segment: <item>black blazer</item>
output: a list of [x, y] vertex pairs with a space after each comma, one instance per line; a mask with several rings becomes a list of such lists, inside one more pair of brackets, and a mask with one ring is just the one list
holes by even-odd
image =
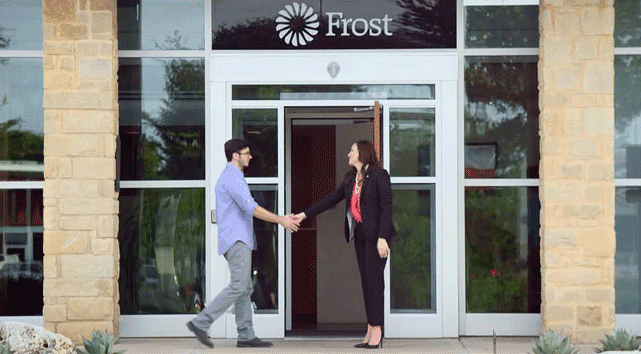
[[[381, 167], [369, 166], [366, 171], [361, 189], [361, 198], [360, 202], [361, 208], [363, 236], [369, 240], [375, 240], [379, 238], [384, 238], [389, 243], [397, 234], [392, 222], [392, 195], [390, 177], [387, 171]], [[355, 181], [355, 175], [347, 178], [333, 191], [324, 198], [304, 211], [305, 215], [310, 219], [332, 207], [342, 200], [346, 199], [345, 237], [348, 243], [350, 239], [350, 232], [347, 217], [350, 207], [350, 203]]]

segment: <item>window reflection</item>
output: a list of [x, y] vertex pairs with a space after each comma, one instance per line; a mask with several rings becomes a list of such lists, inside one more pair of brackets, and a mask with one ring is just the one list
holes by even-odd
[[537, 187], [467, 187], [465, 193], [465, 233], [466, 241], [465, 248], [466, 270], [466, 307], [468, 313], [539, 313], [541, 300], [540, 252], [540, 204]]
[[41, 59], [23, 58], [0, 59], [0, 180], [8, 181], [23, 180], [44, 180], [44, 135], [43, 124], [44, 120], [43, 109], [43, 83], [42, 78], [43, 68]]
[[641, 254], [641, 212], [641, 187], [621, 187], [616, 189], [615, 223], [616, 243], [615, 266], [615, 301], [617, 314], [641, 314], [641, 283], [639, 279], [639, 261]]
[[395, 108], [390, 110], [390, 174], [394, 176], [435, 176], [435, 138], [434, 134], [435, 112], [434, 108], [407, 108], [405, 109]]
[[0, 5], [2, 9], [0, 12], [0, 50], [4, 49], [15, 50], [41, 50], [43, 38], [42, 19], [42, 0], [3, 0]]
[[614, 0], [615, 18], [614, 38], [616, 47], [637, 47], [641, 46], [641, 3], [636, 0]]
[[466, 6], [466, 24], [465, 45], [469, 48], [537, 48], [539, 40], [538, 17], [538, 6]]
[[246, 177], [273, 177], [277, 176], [278, 159], [277, 148], [277, 121], [278, 113], [277, 109], [233, 109], [232, 114], [233, 134], [233, 138], [238, 138], [246, 140], [250, 145], [252, 156], [251, 162], [244, 172]]
[[43, 198], [42, 190], [0, 190], [0, 316], [33, 316], [42, 315], [43, 301], [43, 228], [42, 224]]
[[[254, 217], [253, 222], [256, 249], [252, 251], [252, 273], [254, 288], [251, 299], [257, 310], [263, 313], [274, 313], [278, 306], [278, 229], [276, 224], [269, 223]], [[255, 201], [264, 208], [278, 215], [277, 204], [277, 186], [263, 185], [250, 185], [251, 194]]]
[[[537, 69], [537, 57], [467, 57], [466, 61], [465, 74], [465, 92], [466, 96], [464, 116], [465, 120], [465, 177], [470, 178], [496, 177], [501, 178], [538, 178], [539, 152], [539, 121]], [[488, 149], [495, 148], [495, 161], [489, 160]], [[484, 163], [478, 165], [479, 160]]]
[[425, 312], [434, 313], [436, 309], [436, 258], [435, 225], [436, 215], [434, 185], [393, 185], [393, 222], [399, 235], [392, 245], [392, 254], [390, 258], [390, 291], [391, 311], [396, 313], [403, 312]]
[[118, 41], [120, 50], [183, 50], [204, 49], [204, 0], [179, 0], [175, 1], [159, 0], [118, 0]]
[[119, 73], [120, 138], [122, 145], [121, 168], [123, 180], [158, 180], [167, 179], [184, 180], [205, 178], [205, 148], [204, 59], [153, 59], [121, 59]]
[[205, 189], [122, 189], [120, 193], [120, 223], [118, 236], [120, 248], [120, 308], [122, 314], [178, 314], [197, 313], [203, 308], [205, 297]]
[[615, 56], [614, 64], [615, 72], [615, 88], [614, 92], [615, 116], [615, 178], [641, 178], [641, 103], [639, 89], [641, 82], [641, 56], [631, 56]]
[[232, 85], [232, 100], [348, 100], [371, 99], [435, 99], [435, 84], [417, 84], [413, 85], [409, 84], [405, 85], [399, 85]]

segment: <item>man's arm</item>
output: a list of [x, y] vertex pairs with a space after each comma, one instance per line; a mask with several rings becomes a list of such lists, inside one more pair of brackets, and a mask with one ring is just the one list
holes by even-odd
[[279, 224], [291, 232], [297, 232], [300, 225], [300, 220], [298, 220], [291, 215], [284, 216], [280, 216], [273, 213], [267, 210], [259, 205], [257, 205], [253, 212], [253, 216], [260, 219], [265, 221]]

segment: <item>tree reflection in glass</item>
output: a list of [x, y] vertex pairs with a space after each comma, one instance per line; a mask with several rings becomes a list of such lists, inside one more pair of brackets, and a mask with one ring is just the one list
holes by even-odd
[[243, 139], [249, 143], [252, 155], [252, 159], [249, 165], [244, 171], [245, 177], [276, 177], [278, 165], [277, 140], [277, 121], [278, 113], [277, 109], [232, 109], [233, 138]]
[[397, 229], [398, 235], [391, 246], [390, 267], [390, 305], [392, 312], [435, 312], [436, 308], [435, 229], [434, 185], [393, 185], [393, 223]]
[[44, 180], [44, 121], [42, 87], [42, 60], [34, 58], [0, 58], [0, 82], [5, 84], [0, 86], [0, 180], [8, 181], [21, 180]]
[[539, 221], [540, 205], [537, 187], [467, 187], [465, 195], [466, 273], [466, 308], [468, 313], [536, 313], [540, 311], [541, 288], [539, 249]]
[[615, 24], [614, 33], [615, 47], [637, 47], [641, 46], [641, 4], [636, 0], [616, 0], [614, 2]]
[[[264, 313], [274, 313], [278, 306], [278, 229], [277, 225], [254, 218], [253, 224], [256, 248], [252, 252], [252, 274], [254, 285], [254, 290], [252, 294], [251, 299], [256, 307], [257, 312]], [[263, 185], [250, 185], [251, 194], [255, 201], [265, 209], [277, 214], [277, 186]]]
[[205, 178], [205, 154], [204, 59], [121, 59], [119, 73], [120, 135], [122, 143], [121, 169], [123, 180], [156, 180], [167, 179], [184, 180]]
[[[539, 118], [536, 57], [467, 57], [466, 61], [465, 74], [465, 144], [494, 144], [498, 146], [495, 169], [490, 176], [502, 178], [538, 178], [539, 150]], [[468, 165], [468, 156], [466, 156], [466, 178], [479, 178], [484, 176], [475, 174], [473, 167]]]
[[435, 112], [434, 108], [390, 108], [390, 174], [393, 176], [435, 176], [435, 138], [434, 134]]
[[639, 93], [639, 87], [641, 83], [641, 56], [635, 55], [620, 55], [615, 57], [614, 63], [615, 73], [614, 99], [615, 111], [615, 178], [641, 178], [641, 97]]
[[539, 13], [538, 6], [533, 5], [529, 6], [465, 6], [466, 16], [465, 46], [469, 48], [537, 48], [539, 43], [538, 17]]
[[203, 308], [205, 297], [205, 189], [122, 189], [120, 193], [120, 224], [119, 228], [120, 262], [120, 306], [122, 314], [168, 314], [197, 313]]

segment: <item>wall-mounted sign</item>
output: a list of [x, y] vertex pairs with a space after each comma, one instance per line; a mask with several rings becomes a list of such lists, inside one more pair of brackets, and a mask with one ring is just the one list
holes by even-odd
[[307, 0], [303, 1], [271, 0], [262, 0], [258, 9], [254, 0], [213, 0], [213, 49], [390, 49], [413, 48], [456, 48], [456, 0]]

